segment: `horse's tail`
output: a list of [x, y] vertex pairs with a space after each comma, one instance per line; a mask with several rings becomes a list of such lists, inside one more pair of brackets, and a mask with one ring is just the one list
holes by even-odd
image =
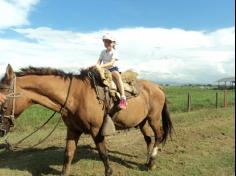
[[165, 100], [164, 106], [162, 112], [162, 122], [163, 134], [161, 142], [162, 142], [164, 145], [169, 135], [171, 138], [172, 134], [173, 130], [174, 130], [172, 122], [170, 116], [167, 105], [167, 100]]

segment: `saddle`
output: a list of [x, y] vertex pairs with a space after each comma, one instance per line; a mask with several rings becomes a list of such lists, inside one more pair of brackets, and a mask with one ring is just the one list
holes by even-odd
[[[110, 104], [112, 99], [113, 103], [118, 102], [120, 98], [120, 93], [118, 88], [116, 84], [115, 85], [115, 80], [113, 80], [112, 75], [110, 71], [104, 68], [98, 67], [97, 67], [90, 70], [90, 77], [92, 78], [94, 87], [95, 87], [96, 92], [98, 100], [106, 101]], [[140, 92], [139, 87], [137, 80], [138, 73], [137, 75], [137, 73], [130, 70], [120, 73], [123, 81], [125, 92], [127, 99], [138, 96]]]
[[[86, 75], [89, 77], [96, 92], [97, 98], [99, 101], [99, 103], [103, 103], [103, 106], [106, 111], [107, 114], [105, 118], [102, 130], [102, 135], [107, 136], [114, 134], [115, 130], [115, 126], [113, 122], [113, 118], [116, 113], [120, 111], [120, 108], [117, 106], [119, 102], [120, 98], [120, 94], [118, 89], [112, 77], [112, 75], [110, 71], [106, 69], [99, 67], [91, 67], [91, 68], [84, 70], [81, 71], [81, 75]], [[138, 74], [130, 70], [127, 71], [122, 73], [121, 72], [121, 76], [123, 81], [126, 97], [128, 99], [138, 96], [140, 94], [140, 90], [137, 78]]]

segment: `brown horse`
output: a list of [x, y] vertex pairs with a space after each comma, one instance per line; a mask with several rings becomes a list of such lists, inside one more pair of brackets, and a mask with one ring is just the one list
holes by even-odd
[[[67, 137], [64, 163], [62, 171], [62, 175], [69, 175], [71, 163], [77, 146], [77, 143], [82, 133], [90, 133], [93, 138], [105, 167], [105, 176], [112, 176], [112, 171], [109, 162], [107, 149], [105, 143], [105, 137], [101, 134], [101, 130], [106, 114], [102, 104], [98, 102], [95, 91], [93, 87], [90, 79], [84, 71], [79, 75], [68, 74], [56, 69], [44, 68], [36, 68], [30, 67], [15, 73], [10, 65], [8, 65], [6, 72], [0, 83], [0, 93], [7, 95], [11, 90], [15, 93], [20, 93], [21, 97], [12, 99], [8, 98], [2, 109], [1, 116], [2, 116], [1, 125], [2, 136], [6, 134], [9, 130], [13, 120], [19, 116], [26, 108], [33, 104], [39, 104], [48, 108], [62, 113], [63, 120], [67, 127]], [[122, 128], [140, 127], [142, 133], [147, 144], [148, 156], [147, 165], [150, 170], [155, 166], [154, 161], [157, 154], [159, 144], [165, 142], [172, 129], [172, 123], [167, 108], [165, 95], [158, 85], [148, 81], [140, 80], [139, 84], [141, 88], [141, 92], [139, 96], [128, 100], [128, 105], [126, 110], [119, 111], [115, 117], [115, 124]], [[59, 111], [64, 104], [67, 97], [68, 99], [63, 111]], [[154, 132], [155, 141], [153, 146], [151, 137]], [[67, 96], [68, 90], [70, 90], [68, 97]], [[162, 130], [161, 128], [162, 121]]]

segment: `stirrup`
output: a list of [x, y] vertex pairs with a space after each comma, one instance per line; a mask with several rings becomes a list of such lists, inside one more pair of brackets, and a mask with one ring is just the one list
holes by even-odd
[[103, 136], [108, 136], [113, 135], [116, 131], [114, 123], [109, 115], [107, 115], [104, 120], [104, 122], [101, 133], [102, 133]]

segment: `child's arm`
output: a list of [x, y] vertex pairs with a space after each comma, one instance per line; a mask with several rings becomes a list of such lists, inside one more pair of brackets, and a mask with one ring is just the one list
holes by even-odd
[[107, 68], [112, 67], [117, 59], [112, 59], [111, 61], [105, 64], [100, 65], [100, 67], [105, 68]]
[[96, 65], [99, 66], [102, 64], [102, 57], [103, 59], [104, 52], [102, 51], [100, 55], [98, 60], [97, 61]]
[[99, 57], [99, 59], [97, 61], [96, 65], [101, 65], [102, 61]]

